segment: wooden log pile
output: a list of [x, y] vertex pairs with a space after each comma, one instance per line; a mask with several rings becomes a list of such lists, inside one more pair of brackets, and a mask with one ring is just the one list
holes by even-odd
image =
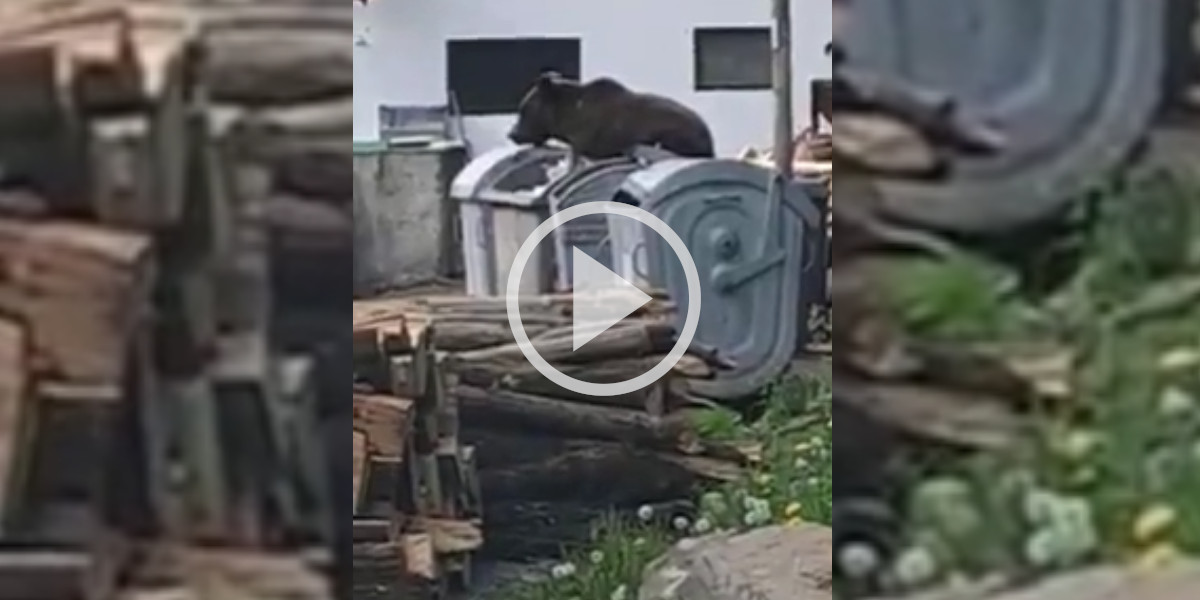
[[334, 312], [332, 295], [350, 286], [296, 273], [297, 265], [336, 264], [335, 274], [349, 271], [350, 208], [351, 50], [344, 44], [352, 24], [343, 6], [288, 2], [232, 3], [86, 0], [43, 2], [36, 0], [0, 6], [0, 164], [0, 415], [0, 591], [12, 580], [31, 586], [25, 600], [107, 599], [135, 592], [115, 589], [118, 570], [129, 584], [195, 586], [192, 553], [160, 551], [202, 545], [218, 553], [234, 546], [315, 575], [312, 554], [327, 568], [334, 532], [319, 421], [323, 405], [346, 405], [319, 396], [348, 377], [319, 357], [344, 337], [345, 296]]
[[[564, 389], [532, 368], [512, 335], [503, 299], [446, 295], [391, 298], [358, 302], [355, 307], [356, 439], [361, 452], [357, 460], [355, 489], [362, 523], [374, 519], [393, 524], [390, 546], [407, 547], [424, 538], [430, 519], [444, 519], [453, 532], [432, 535], [434, 554], [449, 558], [464, 547], [528, 560], [531, 552], [557, 552], [564, 538], [588, 532], [546, 532], [555, 526], [544, 526], [540, 541], [528, 533], [530, 510], [615, 507], [630, 507], [681, 497], [700, 478], [732, 479], [753, 453], [700, 442], [689, 411], [700, 403], [689, 395], [689, 380], [708, 378], [729, 365], [709, 349], [693, 347], [665, 378], [642, 390], [609, 397], [588, 396]], [[671, 303], [659, 295], [625, 320], [573, 351], [571, 328], [572, 294], [521, 297], [518, 302], [526, 332], [538, 354], [565, 375], [593, 383], [621, 382], [642, 374], [657, 364], [676, 342]], [[399, 448], [405, 448], [400, 486], [383, 466], [395, 464]], [[374, 480], [381, 478], [397, 494], [380, 501]], [[428, 580], [431, 573], [408, 568], [408, 576]], [[442, 572], [463, 573], [448, 565]]]

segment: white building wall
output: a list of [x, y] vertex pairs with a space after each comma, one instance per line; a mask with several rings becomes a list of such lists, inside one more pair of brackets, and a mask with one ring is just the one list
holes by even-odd
[[[355, 49], [355, 140], [376, 140], [378, 105], [437, 105], [446, 103], [446, 41], [453, 38], [559, 36], [580, 38], [582, 78], [612, 76], [636, 90], [668, 95], [698, 110], [711, 125], [720, 154], [733, 154], [747, 145], [769, 146], [773, 119], [773, 103], [770, 91], [693, 91], [692, 29], [696, 27], [769, 26], [771, 0], [372, 0], [365, 8], [354, 2], [356, 34], [361, 41]], [[794, 94], [797, 125], [803, 123], [809, 113], [809, 80], [830, 75], [830, 64], [823, 51], [832, 31], [832, 8], [830, 0], [794, 0]], [[507, 143], [504, 137], [515, 116], [467, 118], [467, 134], [477, 150]]]

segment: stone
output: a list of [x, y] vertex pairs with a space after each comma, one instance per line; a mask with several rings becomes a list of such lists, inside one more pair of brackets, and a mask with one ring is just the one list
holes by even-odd
[[1200, 563], [1185, 563], [1172, 568], [1151, 572], [1134, 572], [1116, 567], [1099, 567], [1050, 578], [1040, 583], [1016, 590], [998, 593], [989, 593], [983, 590], [966, 590], [962, 589], [944, 590], [905, 598], [905, 600], [1126, 600], [1135, 598], [1139, 600], [1194, 600], [1200, 592]]
[[814, 525], [769, 527], [741, 534], [725, 533], [701, 538], [685, 540], [651, 565], [638, 595], [638, 600], [833, 600], [832, 554], [833, 536], [831, 529]]

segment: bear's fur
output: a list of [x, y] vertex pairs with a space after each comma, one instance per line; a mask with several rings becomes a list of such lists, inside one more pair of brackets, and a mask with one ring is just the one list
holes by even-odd
[[542, 145], [551, 139], [565, 143], [579, 156], [594, 160], [626, 156], [637, 146], [656, 146], [682, 157], [712, 158], [715, 154], [713, 140], [709, 127], [697, 113], [673, 99], [651, 94], [634, 92], [611, 78], [599, 78], [586, 83], [570, 80], [553, 72], [543, 74], [528, 92], [520, 104], [518, 120], [507, 137], [516, 144]]

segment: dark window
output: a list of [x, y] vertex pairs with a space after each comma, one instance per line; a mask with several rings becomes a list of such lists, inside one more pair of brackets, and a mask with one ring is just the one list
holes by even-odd
[[448, 88], [455, 97], [464, 115], [487, 115], [515, 113], [523, 96], [541, 73], [552, 70], [574, 79], [580, 78], [581, 48], [580, 39], [550, 38], [527, 38], [523, 39], [486, 39], [452, 40], [447, 42], [447, 66]]
[[740, 28], [699, 28], [694, 31], [693, 47], [695, 60], [694, 71], [695, 89], [699, 91], [724, 90], [762, 90], [772, 88], [772, 40], [771, 29], [766, 27], [744, 27]]

